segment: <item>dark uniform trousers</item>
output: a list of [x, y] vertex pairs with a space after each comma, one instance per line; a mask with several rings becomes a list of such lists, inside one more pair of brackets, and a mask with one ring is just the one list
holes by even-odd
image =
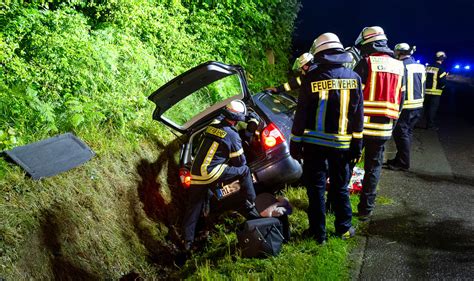
[[422, 110], [421, 109], [404, 109], [401, 113], [400, 117], [397, 122], [396, 126], [393, 132], [394, 141], [395, 141], [397, 149], [397, 153], [394, 160], [394, 164], [404, 168], [410, 169], [410, 149], [412, 141], [413, 135], [413, 130], [416, 124], [420, 118]]
[[426, 120], [426, 124], [427, 128], [430, 128], [435, 127], [435, 117], [439, 106], [441, 95], [434, 95], [426, 94], [424, 98], [424, 111]]
[[363, 143], [365, 148], [364, 157], [364, 168], [365, 172], [362, 185], [362, 191], [360, 195], [360, 201], [358, 205], [358, 209], [359, 215], [366, 215], [372, 211], [375, 207], [376, 188], [379, 181], [383, 163], [384, 150], [384, 146], [387, 140], [387, 139], [364, 137]]
[[246, 199], [251, 202], [255, 202], [256, 195], [253, 186], [252, 178], [250, 170], [247, 164], [239, 167], [231, 166], [226, 167], [226, 168], [218, 180], [208, 185], [191, 185], [188, 191], [188, 196], [186, 212], [185, 212], [183, 224], [184, 228], [185, 241], [193, 241], [195, 236], [195, 231], [206, 197], [210, 189], [214, 189], [219, 183], [226, 182], [230, 182], [238, 179], [240, 184], [240, 194], [243, 199]]
[[349, 198], [348, 184], [350, 179], [349, 162], [346, 154], [349, 152], [326, 147], [305, 143], [303, 153], [304, 164], [303, 165], [303, 182], [307, 188], [307, 193], [309, 201], [308, 215], [311, 232], [315, 235], [318, 242], [322, 242], [326, 238], [325, 219], [325, 197], [327, 173], [326, 159], [329, 167], [330, 187], [332, 194], [333, 206], [336, 218], [335, 223], [335, 229], [338, 234], [343, 234], [351, 227], [352, 211]]

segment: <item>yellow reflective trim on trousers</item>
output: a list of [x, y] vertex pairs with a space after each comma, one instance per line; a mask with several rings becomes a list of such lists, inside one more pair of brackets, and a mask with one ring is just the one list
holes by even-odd
[[231, 158], [237, 157], [243, 154], [244, 152], [242, 148], [240, 149], [239, 150], [235, 152], [231, 152], [229, 155], [230, 159]]
[[385, 108], [388, 109], [398, 110], [400, 105], [386, 101], [364, 101], [364, 109], [366, 108], [385, 109]]
[[347, 90], [341, 90], [340, 93], [340, 103], [339, 124], [339, 128], [338, 133], [342, 135], [345, 135], [347, 131], [348, 120], [347, 115], [348, 115], [349, 99], [350, 90], [345, 89]]
[[207, 168], [211, 162], [216, 152], [219, 145], [219, 143], [215, 141], [214, 141], [210, 147], [205, 157], [203, 162], [200, 167], [201, 175], [205, 176], [208, 174], [207, 169]]
[[288, 84], [290, 83], [284, 83], [283, 86], [286, 91], [290, 91], [291, 89], [290, 85]]
[[300, 85], [301, 87], [301, 80], [299, 76], [295, 78], [297, 79], [296, 80], [299, 86]]
[[227, 164], [220, 164], [222, 165], [218, 165], [215, 167], [213, 169], [208, 175], [204, 176], [195, 175], [191, 174], [191, 184], [207, 184], [212, 182], [216, 180], [221, 176], [224, 171], [228, 166]]
[[390, 137], [392, 135], [392, 131], [380, 131], [368, 130], [364, 129], [363, 134], [369, 136], [373, 136]]
[[375, 98], [375, 89], [376, 72], [374, 71], [373, 70], [371, 76], [370, 91], [369, 100], [374, 100]]

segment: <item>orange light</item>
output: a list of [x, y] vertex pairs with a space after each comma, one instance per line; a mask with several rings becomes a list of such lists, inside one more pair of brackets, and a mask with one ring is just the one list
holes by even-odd
[[273, 147], [275, 146], [277, 141], [276, 140], [275, 138], [270, 136], [270, 137], [265, 138], [265, 146], [269, 148]]
[[188, 169], [184, 168], [180, 168], [179, 171], [179, 177], [182, 187], [186, 189], [190, 187], [191, 182], [191, 178], [192, 178], [190, 173]]
[[285, 139], [283, 135], [276, 125], [272, 123], [271, 123], [263, 130], [262, 135], [262, 143], [265, 150], [272, 148], [273, 148], [278, 145], [285, 142]]
[[191, 176], [186, 176], [184, 180], [184, 183], [185, 187], [189, 187], [191, 183]]

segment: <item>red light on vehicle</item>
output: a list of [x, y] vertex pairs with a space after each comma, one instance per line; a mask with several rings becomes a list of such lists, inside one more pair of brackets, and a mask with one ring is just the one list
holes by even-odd
[[272, 123], [271, 123], [263, 130], [262, 135], [262, 142], [265, 150], [267, 150], [276, 146], [284, 142], [285, 140], [284, 136], [281, 132], [277, 127], [277, 126]]
[[189, 170], [185, 168], [180, 168], [179, 171], [179, 175], [181, 186], [186, 189], [190, 187], [191, 181], [191, 175]]

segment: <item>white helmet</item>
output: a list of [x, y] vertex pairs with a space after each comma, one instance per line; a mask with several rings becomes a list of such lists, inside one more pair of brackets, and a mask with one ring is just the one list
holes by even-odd
[[230, 120], [237, 121], [245, 121], [245, 117], [247, 113], [247, 108], [245, 104], [242, 100], [233, 100], [224, 107], [223, 113], [225, 117], [226, 118]]
[[439, 60], [443, 60], [447, 58], [446, 54], [444, 54], [446, 53], [442, 51], [438, 51], [436, 54], [436, 59]]
[[309, 53], [305, 53], [301, 55], [301, 56], [296, 59], [293, 65], [293, 70], [300, 70], [303, 66], [312, 61], [313, 57], [313, 55]]
[[245, 103], [241, 100], [234, 100], [232, 101], [226, 105], [226, 109], [231, 112], [238, 113], [246, 115], [247, 109]]
[[412, 55], [416, 50], [416, 46], [414, 46], [410, 47], [410, 45], [406, 43], [400, 43], [395, 46], [394, 50], [396, 54], [405, 55]]
[[337, 35], [333, 33], [324, 33], [317, 37], [314, 41], [312, 46], [310, 50], [310, 54], [311, 53], [314, 55], [324, 50], [331, 49], [344, 49], [344, 48], [339, 39]]
[[373, 26], [371, 27], [365, 27], [361, 32], [356, 40], [355, 44], [358, 45], [364, 45], [371, 42], [382, 40], [387, 40], [387, 38], [382, 28], [378, 26]]

